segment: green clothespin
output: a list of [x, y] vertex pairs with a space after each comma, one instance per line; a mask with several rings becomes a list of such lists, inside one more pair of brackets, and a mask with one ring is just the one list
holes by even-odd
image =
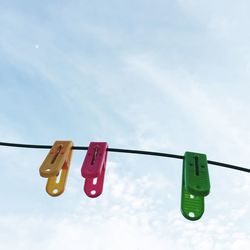
[[197, 220], [201, 218], [204, 212], [204, 197], [208, 195], [210, 191], [210, 184], [207, 159], [206, 154], [202, 154], [190, 152], [186, 152], [184, 156], [183, 166], [182, 181], [181, 210], [184, 217], [192, 221]]

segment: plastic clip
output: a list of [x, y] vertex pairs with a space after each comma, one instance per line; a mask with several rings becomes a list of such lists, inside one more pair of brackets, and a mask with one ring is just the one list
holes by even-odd
[[210, 191], [210, 184], [207, 159], [206, 154], [202, 154], [190, 152], [186, 152], [184, 156], [183, 166], [182, 181], [182, 189], [181, 206], [181, 210], [184, 217], [192, 221], [197, 220], [201, 218], [204, 212], [204, 197], [208, 195]]
[[106, 166], [108, 144], [105, 142], [91, 142], [90, 144], [81, 169], [81, 173], [84, 178], [85, 178], [84, 191], [88, 197], [93, 198], [95, 198], [101, 195], [103, 190], [104, 179]]
[[62, 194], [64, 192], [67, 180], [70, 164], [72, 156], [72, 152], [73, 142], [71, 141], [56, 141], [45, 159], [39, 170], [41, 176], [47, 178], [48, 178], [46, 189], [47, 193], [52, 196], [58, 196]]

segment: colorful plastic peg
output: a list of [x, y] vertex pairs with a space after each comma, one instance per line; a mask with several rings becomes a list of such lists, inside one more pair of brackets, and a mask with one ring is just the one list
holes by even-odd
[[210, 184], [207, 159], [206, 154], [202, 154], [190, 152], [186, 152], [184, 156], [183, 166], [182, 181], [182, 187], [181, 210], [184, 217], [190, 220], [197, 220], [201, 218], [204, 212], [204, 197], [208, 195], [210, 191]]
[[88, 150], [83, 163], [81, 171], [82, 176], [85, 178], [84, 191], [88, 197], [93, 198], [95, 198], [101, 195], [103, 190], [104, 179], [105, 173], [106, 165], [108, 150], [108, 144], [105, 142], [91, 142], [88, 148]]
[[64, 192], [66, 184], [72, 156], [72, 152], [73, 142], [71, 141], [56, 141], [45, 159], [39, 170], [42, 177], [48, 178], [46, 188], [47, 193], [52, 196], [58, 196], [62, 194]]

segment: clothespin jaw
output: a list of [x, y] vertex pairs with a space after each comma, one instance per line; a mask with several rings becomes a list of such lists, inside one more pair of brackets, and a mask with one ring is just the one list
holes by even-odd
[[184, 168], [185, 182], [186, 188], [188, 192], [198, 196], [206, 196], [209, 194], [210, 190], [210, 182], [209, 178], [208, 167], [207, 158], [205, 154], [201, 154], [189, 152], [186, 152], [184, 158], [185, 158], [184, 163], [185, 164]]
[[39, 170], [42, 177], [48, 178], [46, 189], [47, 193], [52, 196], [58, 196], [64, 192], [67, 180], [70, 164], [72, 156], [72, 152], [73, 142], [71, 141], [56, 141], [45, 159]]
[[208, 195], [210, 191], [210, 184], [207, 159], [206, 154], [202, 154], [190, 152], [186, 152], [184, 156], [183, 167], [182, 179], [181, 210], [184, 217], [190, 220], [197, 220], [201, 218], [204, 212], [205, 205], [204, 204], [204, 197]]
[[105, 142], [91, 142], [88, 148], [88, 150], [83, 163], [81, 170], [82, 177], [85, 177], [84, 191], [88, 197], [92, 198], [96, 198], [102, 194], [105, 174], [107, 157], [108, 151], [108, 144]]

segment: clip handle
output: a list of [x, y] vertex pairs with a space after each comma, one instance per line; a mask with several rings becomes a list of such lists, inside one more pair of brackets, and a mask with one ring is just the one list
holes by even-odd
[[187, 191], [185, 187], [184, 172], [184, 165], [183, 167], [182, 181], [181, 200], [181, 211], [184, 217], [187, 219], [192, 221], [199, 220], [202, 216], [204, 212], [204, 197], [202, 196], [195, 196], [191, 194]]
[[105, 168], [103, 168], [101, 174], [96, 178], [88, 178], [85, 180], [84, 187], [84, 191], [87, 196], [91, 198], [96, 198], [102, 194], [103, 190], [104, 181], [105, 173]]
[[70, 167], [70, 163], [72, 158], [72, 151], [71, 149], [69, 153], [68, 153], [66, 161], [65, 161], [63, 166], [58, 175], [56, 176], [49, 177], [47, 183], [46, 188], [46, 192], [53, 197], [61, 195], [64, 191], [66, 186], [68, 175]]

